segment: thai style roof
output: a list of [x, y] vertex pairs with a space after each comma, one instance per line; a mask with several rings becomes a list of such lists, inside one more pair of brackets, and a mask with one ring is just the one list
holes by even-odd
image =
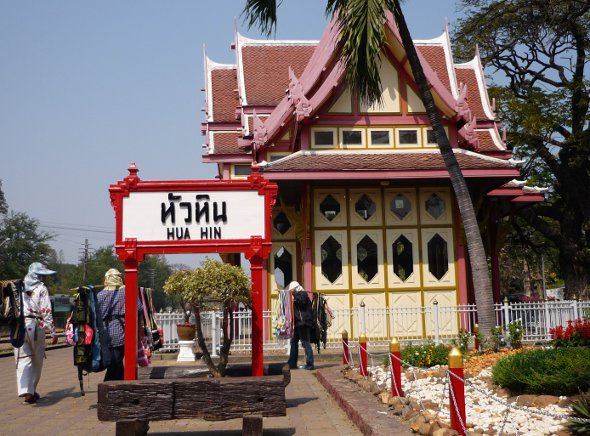
[[[367, 149], [311, 151], [299, 142], [302, 129], [314, 125], [344, 89], [344, 67], [339, 56], [337, 27], [330, 22], [319, 41], [256, 40], [236, 33], [234, 47], [236, 64], [218, 64], [205, 57], [206, 120], [203, 124], [207, 162], [226, 162], [233, 156], [242, 163], [249, 154], [254, 163], [260, 163], [266, 151], [275, 149], [292, 153], [288, 157], [264, 166], [263, 171], [273, 177], [285, 177], [306, 169], [319, 178], [340, 171], [348, 174], [355, 171], [366, 175], [368, 171], [413, 171], [419, 177], [419, 172], [441, 171], [445, 168], [437, 148], [405, 150], [395, 148], [373, 151]], [[463, 171], [497, 172], [505, 180], [516, 177], [519, 170], [507, 160], [512, 154], [506, 149], [505, 138], [488, 95], [483, 68], [477, 50], [472, 61], [461, 63], [454, 62], [447, 26], [438, 38], [414, 41], [417, 51], [437, 105], [449, 130], [456, 130], [451, 141]], [[415, 88], [410, 67], [393, 16], [389, 14], [386, 21], [386, 47], [383, 54]], [[428, 123], [426, 116], [409, 114], [404, 120], [416, 118]], [[284, 136], [286, 132], [297, 135], [285, 143]]]
[[[405, 150], [394, 153], [382, 150], [364, 151], [323, 150], [319, 151], [301, 150], [271, 163], [263, 163], [261, 167], [264, 173], [273, 179], [315, 179], [317, 173], [323, 173], [330, 178], [351, 179], [351, 172], [358, 172], [356, 178], [370, 179], [397, 178], [448, 178], [448, 173], [440, 152], [436, 149], [429, 150]], [[513, 161], [488, 157], [469, 151], [458, 149], [454, 149], [456, 157], [465, 177], [481, 177], [487, 172], [496, 175], [502, 174], [503, 177], [518, 176], [519, 172], [517, 166]]]

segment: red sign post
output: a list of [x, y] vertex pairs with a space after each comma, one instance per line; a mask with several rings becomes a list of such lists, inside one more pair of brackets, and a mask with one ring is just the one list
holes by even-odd
[[246, 181], [141, 181], [137, 174], [139, 170], [132, 162], [127, 178], [109, 187], [110, 195], [116, 218], [116, 235], [115, 250], [125, 266], [126, 299], [125, 306], [125, 380], [137, 380], [137, 307], [138, 289], [137, 272], [139, 264], [147, 254], [210, 253], [243, 253], [251, 265], [253, 322], [252, 329], [252, 376], [263, 376], [263, 315], [263, 279], [264, 263], [271, 251], [271, 216], [277, 193], [277, 185], [266, 180], [259, 174], [257, 166], [252, 168], [252, 174]]

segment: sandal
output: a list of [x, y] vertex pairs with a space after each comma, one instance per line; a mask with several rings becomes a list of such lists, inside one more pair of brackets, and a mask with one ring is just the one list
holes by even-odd
[[24, 404], [33, 404], [37, 401], [36, 400], [34, 396], [35, 395], [28, 394], [28, 393], [24, 395], [23, 405]]
[[34, 398], [35, 402], [39, 400], [40, 398], [40, 396], [36, 391], [33, 395], [33, 400]]

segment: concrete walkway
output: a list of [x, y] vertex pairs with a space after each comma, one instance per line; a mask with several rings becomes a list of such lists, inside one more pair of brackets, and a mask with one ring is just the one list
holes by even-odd
[[[102, 381], [105, 373], [91, 374], [85, 378], [86, 397], [80, 395], [76, 368], [73, 364], [72, 347], [48, 350], [38, 391], [42, 398], [34, 405], [23, 405], [16, 393], [16, 376], [14, 357], [0, 358], [0, 401], [2, 405], [0, 413], [0, 435], [74, 435], [79, 436], [110, 435], [115, 433], [115, 423], [98, 421], [96, 411], [97, 384]], [[264, 418], [264, 435], [361, 435], [359, 431], [321, 385], [311, 371], [295, 370], [287, 390], [287, 417]], [[241, 434], [241, 418], [228, 421], [212, 422], [197, 420], [186, 420], [151, 422], [149, 434], [172, 435], [237, 435]], [[154, 363], [169, 365], [176, 361], [168, 360]], [[322, 367], [321, 361], [316, 366]]]

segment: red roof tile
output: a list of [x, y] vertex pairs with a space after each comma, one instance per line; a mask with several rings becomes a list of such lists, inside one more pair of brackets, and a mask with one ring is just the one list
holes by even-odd
[[238, 140], [241, 135], [237, 132], [212, 132], [213, 138], [213, 150], [215, 155], [226, 154], [249, 154], [238, 147]]
[[482, 119], [486, 120], [490, 118], [485, 113], [483, 108], [479, 89], [475, 72], [472, 68], [456, 68], [456, 75], [458, 83], [464, 83], [467, 87], [467, 101], [472, 114], [478, 119]]
[[[301, 171], [311, 172], [316, 171], [327, 171], [354, 170], [358, 171], [369, 170], [397, 171], [432, 170], [446, 170], [445, 164], [440, 154], [432, 152], [422, 152], [402, 153], [398, 152], [380, 153], [357, 152], [300, 152], [272, 163], [264, 168], [264, 172], [278, 172]], [[469, 153], [455, 153], [461, 169], [513, 169], [513, 165], [507, 161], [487, 158]]]
[[213, 106], [213, 121], [218, 122], [235, 122], [235, 112], [236, 108], [239, 104], [237, 89], [237, 76], [236, 69], [215, 69], [211, 71]]
[[505, 151], [505, 147], [500, 148], [496, 144], [493, 139], [490, 130], [476, 130], [476, 134], [479, 140], [479, 147], [478, 151], [482, 152]]
[[452, 92], [450, 84], [450, 80], [446, 62], [444, 48], [441, 46], [430, 46], [417, 46], [417, 50], [421, 53], [432, 68], [437, 74], [442, 83], [451, 94]]
[[256, 45], [250, 46], [246, 45], [242, 49], [242, 55], [243, 73], [245, 78], [246, 98], [248, 105], [270, 106], [276, 106], [284, 96], [289, 83], [288, 66], [292, 67], [295, 73], [299, 78], [315, 49], [316, 45], [304, 45], [300, 46], [292, 45]]

